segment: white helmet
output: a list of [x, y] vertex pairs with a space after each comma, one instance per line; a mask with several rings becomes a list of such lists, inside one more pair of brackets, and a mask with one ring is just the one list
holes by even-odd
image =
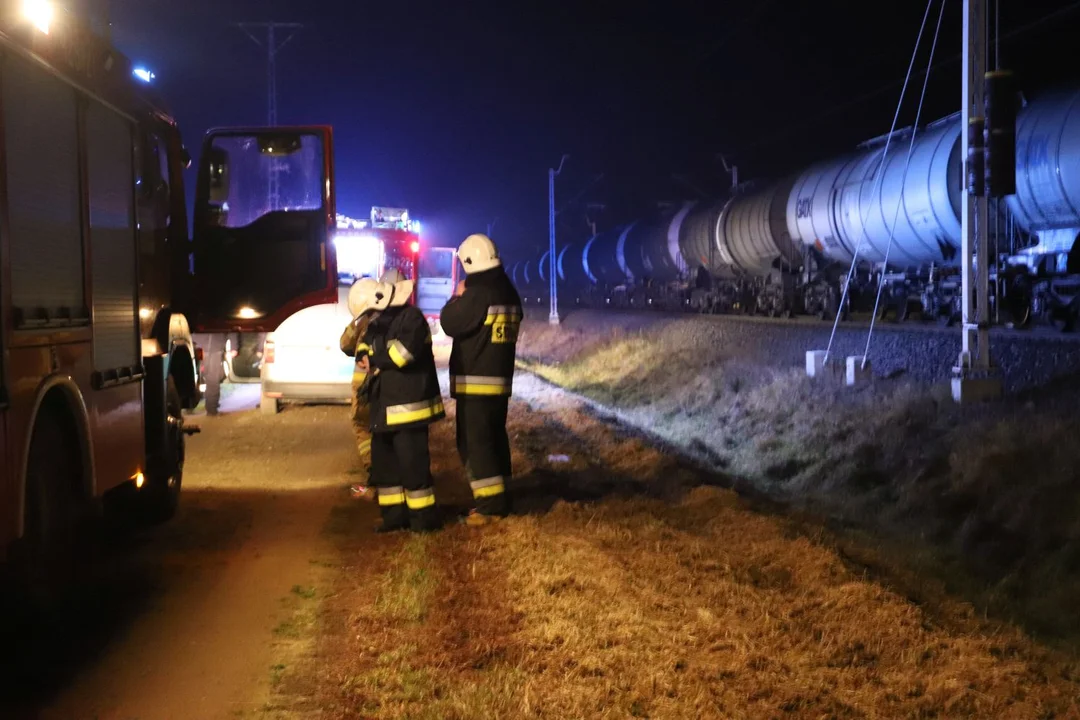
[[489, 237], [483, 234], [474, 234], [467, 237], [458, 249], [458, 255], [466, 274], [473, 274], [501, 266], [501, 262], [495, 245]]
[[382, 311], [390, 307], [400, 307], [407, 303], [413, 291], [413, 281], [407, 280], [396, 283], [378, 281], [368, 278], [356, 282], [349, 291], [347, 303], [349, 311], [354, 318], [370, 310]]
[[394, 284], [400, 283], [406, 279], [402, 272], [397, 268], [391, 268], [386, 270], [380, 279], [380, 282]]

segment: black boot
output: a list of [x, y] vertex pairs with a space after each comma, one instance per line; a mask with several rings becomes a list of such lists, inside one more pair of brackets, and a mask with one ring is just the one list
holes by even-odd
[[410, 529], [414, 532], [424, 533], [438, 531], [442, 526], [442, 521], [438, 506], [433, 505], [423, 509], [410, 511], [409, 518]]
[[409, 512], [405, 503], [390, 505], [384, 505], [380, 506], [382, 518], [381, 523], [376, 525], [375, 530], [376, 533], [389, 533], [407, 529], [410, 524]]

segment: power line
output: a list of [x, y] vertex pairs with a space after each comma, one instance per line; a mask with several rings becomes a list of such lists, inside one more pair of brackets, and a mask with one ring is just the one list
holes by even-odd
[[600, 173], [571, 200], [567, 202], [558, 210], [556, 214], [561, 214], [570, 207], [572, 206], [594, 186], [603, 179], [604, 174]]
[[[268, 117], [268, 126], [277, 126], [277, 97], [276, 64], [277, 55], [296, 35], [304, 25], [297, 23], [260, 22], [255, 23], [246, 22], [235, 25], [240, 29], [257, 45], [266, 49], [267, 53]], [[265, 41], [259, 39], [252, 30], [254, 29], [265, 30], [266, 36]], [[284, 40], [278, 41], [277, 30], [291, 30]]]
[[[277, 126], [277, 85], [276, 60], [279, 53], [296, 35], [304, 26], [298, 23], [256, 22], [258, 23], [246, 22], [235, 25], [241, 30], [257, 45], [267, 50], [267, 88], [268, 92], [267, 123], [271, 128]], [[276, 160], [271, 159], [268, 182], [268, 198], [270, 211], [277, 210], [280, 205], [280, 189], [279, 168]], [[266, 30], [266, 41], [259, 39], [252, 29]], [[291, 30], [284, 40], [278, 40], [277, 30]]]
[[[851, 109], [902, 85], [904, 81], [900, 80], [890, 83], [843, 103], [836, 105], [821, 113], [799, 121], [798, 125], [791, 125], [780, 131], [750, 144], [745, 147], [743, 151], [745, 153], [788, 136], [794, 132], [812, 127], [820, 121]], [[1013, 39], [1051, 21], [1080, 8], [1079, 0], [1000, 36], [999, 42]], [[915, 77], [920, 77], [930, 72], [950, 65], [962, 59], [962, 53], [957, 54], [942, 60], [918, 72]]]

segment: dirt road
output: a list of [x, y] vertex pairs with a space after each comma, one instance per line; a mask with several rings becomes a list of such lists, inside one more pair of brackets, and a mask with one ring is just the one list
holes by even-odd
[[36, 649], [35, 662], [7, 673], [6, 693], [19, 697], [21, 707], [10, 712], [26, 717], [164, 720], [170, 718], [233, 718], [264, 709], [278, 675], [309, 645], [309, 635], [296, 632], [298, 607], [306, 603], [334, 563], [326, 529], [334, 505], [345, 502], [359, 463], [351, 449], [351, 435], [342, 407], [302, 408], [271, 418], [252, 411], [193, 419], [204, 431], [190, 439], [181, 513], [173, 522], [124, 543], [103, 548], [91, 577], [80, 585], [69, 612], [24, 629], [9, 640]]

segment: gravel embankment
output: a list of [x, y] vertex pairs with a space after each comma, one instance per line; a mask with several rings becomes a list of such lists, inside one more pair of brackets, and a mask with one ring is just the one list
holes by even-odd
[[[800, 320], [791, 321], [719, 316], [683, 316], [641, 312], [604, 312], [588, 310], [567, 314], [557, 334], [547, 333], [528, 346], [529, 357], [546, 362], [562, 362], [584, 346], [609, 339], [616, 333], [632, 333], [664, 326], [666, 338], [684, 337], [685, 347], [709, 345], [723, 352], [733, 351], [745, 359], [778, 368], [804, 367], [806, 351], [827, 348], [832, 328], [831, 323]], [[920, 382], [945, 382], [950, 379], [961, 348], [960, 330], [929, 327], [915, 323], [903, 328], [887, 321], [876, 326], [868, 355], [875, 377], [903, 375]], [[1004, 374], [1006, 390], [1011, 393], [1036, 388], [1056, 378], [1080, 372], [1080, 338], [1041, 330], [1032, 333], [997, 331], [991, 337], [991, 355]], [[830, 357], [843, 365], [845, 358], [865, 353], [868, 327], [844, 327], [838, 327]], [[527, 317], [540, 325], [542, 312], [527, 312]]]

